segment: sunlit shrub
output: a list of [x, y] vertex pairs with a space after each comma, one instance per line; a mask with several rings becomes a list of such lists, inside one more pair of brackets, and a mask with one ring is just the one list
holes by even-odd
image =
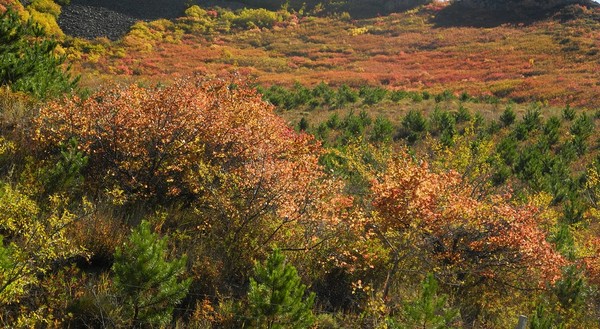
[[244, 9], [238, 13], [232, 21], [233, 26], [244, 28], [250, 28], [255, 27], [264, 28], [273, 26], [277, 22], [282, 21], [281, 17], [276, 13], [263, 8], [257, 9]]
[[60, 15], [61, 11], [61, 7], [58, 4], [51, 0], [35, 0], [30, 4], [29, 9], [33, 9], [40, 13], [46, 13], [51, 15], [55, 17], [56, 18]]
[[56, 20], [56, 18], [53, 14], [40, 12], [32, 8], [28, 9], [32, 19], [38, 24], [43, 27], [47, 34], [52, 36], [63, 37], [65, 33], [61, 29]]

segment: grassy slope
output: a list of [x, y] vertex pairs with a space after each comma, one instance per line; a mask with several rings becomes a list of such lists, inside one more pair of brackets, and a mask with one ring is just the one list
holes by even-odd
[[120, 75], [119, 80], [167, 80], [171, 77], [196, 72], [207, 74], [234, 70], [257, 78], [259, 84], [290, 84], [296, 81], [306, 84], [315, 84], [323, 80], [335, 86], [344, 83], [354, 85], [369, 84], [386, 85], [393, 89], [428, 90], [436, 92], [446, 89], [478, 95], [492, 94], [521, 101], [544, 100], [560, 104], [566, 103], [593, 108], [600, 107], [600, 41], [600, 22], [593, 20], [581, 20], [568, 23], [544, 21], [525, 26], [506, 25], [493, 28], [451, 27], [436, 27], [432, 21], [437, 10], [429, 8], [410, 11], [377, 18], [349, 21], [331, 18], [304, 18], [296, 25], [267, 29], [205, 35], [184, 34], [179, 41], [166, 42], [169, 32], [164, 32], [161, 39], [152, 41], [153, 49], [137, 50], [126, 43], [110, 45], [124, 49], [120, 56], [105, 56], [80, 66], [90, 85], [96, 85], [99, 79], [115, 79], [114, 74]]

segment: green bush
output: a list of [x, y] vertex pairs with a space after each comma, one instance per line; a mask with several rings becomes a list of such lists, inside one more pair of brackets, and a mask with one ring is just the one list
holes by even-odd
[[456, 98], [456, 97], [452, 92], [448, 90], [444, 90], [442, 93], [435, 95], [434, 99], [436, 103], [439, 103], [443, 101], [448, 101]]
[[421, 293], [419, 297], [414, 300], [404, 304], [402, 325], [398, 325], [395, 321], [390, 321], [391, 328], [457, 328], [454, 323], [459, 314], [458, 310], [452, 308], [448, 306], [448, 296], [438, 292], [438, 283], [433, 274], [429, 274], [421, 283]]
[[428, 123], [427, 119], [423, 116], [421, 112], [417, 110], [410, 110], [402, 120], [402, 128], [399, 135], [406, 138], [411, 144], [422, 138], [428, 130]]
[[311, 93], [313, 97], [310, 103], [312, 107], [322, 106], [320, 105], [334, 106], [335, 100], [335, 91], [325, 83], [321, 82], [312, 89]]
[[557, 323], [556, 314], [553, 314], [552, 311], [548, 311], [544, 305], [544, 303], [539, 303], [534, 312], [530, 318], [529, 329], [564, 329], [565, 327], [562, 323]]
[[443, 145], [448, 146], [453, 145], [453, 138], [456, 133], [456, 124], [455, 117], [449, 111], [441, 110], [436, 108], [431, 116], [431, 132], [435, 133], [440, 135], [440, 139]]
[[528, 109], [523, 117], [523, 121], [522, 122], [529, 133], [530, 132], [540, 128], [542, 123], [541, 113], [540, 109], [536, 106], [534, 106]]
[[298, 125], [298, 130], [301, 131], [307, 131], [309, 128], [309, 124], [308, 120], [304, 117], [302, 117], [299, 122]]
[[398, 102], [408, 97], [409, 97], [409, 93], [405, 91], [401, 90], [397, 90], [390, 93], [390, 99], [395, 102]]
[[423, 94], [415, 92], [413, 93], [411, 93], [411, 100], [414, 102], [421, 102], [425, 99], [424, 98]]
[[582, 140], [586, 140], [593, 134], [594, 130], [594, 123], [592, 119], [585, 113], [581, 113], [573, 123], [570, 130], [573, 135], [582, 139]]
[[373, 127], [370, 134], [370, 138], [369, 138], [371, 142], [380, 143], [384, 142], [385, 143], [392, 141], [394, 128], [392, 123], [386, 118], [382, 116], [379, 116], [375, 119]]
[[543, 137], [546, 143], [550, 146], [556, 144], [559, 140], [559, 130], [561, 125], [560, 118], [553, 116], [547, 120], [543, 128]]
[[358, 116], [351, 112], [345, 117], [341, 125], [343, 131], [342, 142], [346, 143], [350, 140], [364, 135], [367, 126], [371, 124], [371, 119], [365, 111], [361, 111]]
[[507, 106], [506, 108], [500, 117], [500, 120], [505, 127], [507, 127], [513, 124], [516, 118], [516, 115], [512, 107], [513, 106]]
[[462, 104], [460, 104], [457, 113], [456, 112], [455, 117], [456, 123], [459, 123], [466, 122], [470, 121], [472, 116], [471, 115], [470, 111]]
[[496, 152], [502, 159], [506, 165], [512, 166], [515, 162], [517, 158], [518, 154], [518, 146], [517, 141], [514, 137], [510, 136], [503, 139], [497, 144], [496, 148]]
[[62, 69], [65, 58], [54, 55], [54, 50], [58, 45], [56, 41], [44, 39], [44, 30], [32, 21], [23, 22], [15, 12], [9, 10], [0, 16], [0, 85], [8, 85], [14, 90], [28, 92], [39, 98], [53, 97], [71, 91], [76, 88], [78, 79], [70, 76], [69, 69]]
[[294, 85], [292, 90], [293, 94], [293, 101], [294, 107], [298, 107], [304, 105], [309, 104], [313, 98], [311, 90], [301, 84], [297, 82]]
[[341, 126], [341, 122], [340, 121], [339, 116], [337, 113], [333, 113], [328, 119], [326, 122], [326, 126], [331, 129], [336, 129], [340, 127]]
[[337, 107], [342, 107], [350, 103], [354, 103], [358, 101], [359, 97], [359, 94], [354, 90], [345, 84], [343, 84], [343, 85], [339, 87], [336, 94], [335, 105]]
[[521, 122], [515, 126], [513, 130], [513, 135], [518, 139], [516, 140], [522, 141], [526, 140], [529, 136], [529, 131], [527, 125]]
[[151, 325], [163, 326], [170, 323], [174, 307], [186, 296], [191, 280], [178, 280], [186, 268], [186, 257], [167, 262], [167, 238], [161, 238], [151, 231], [150, 222], [143, 221], [133, 232], [128, 241], [121, 247], [116, 249], [115, 262], [113, 266], [115, 285], [121, 298], [125, 322], [133, 328]]
[[265, 28], [272, 27], [276, 23], [282, 20], [280, 16], [275, 12], [263, 8], [255, 9], [249, 9], [245, 8], [238, 13], [232, 20], [232, 25], [236, 27], [243, 28], [255, 28], [253, 27]]
[[575, 114], [575, 109], [571, 108], [568, 104], [563, 110], [562, 115], [564, 119], [568, 121], [572, 121], [575, 117], [576, 113]]
[[361, 87], [359, 92], [359, 96], [362, 97], [365, 104], [372, 105], [376, 104], [382, 101], [385, 97], [387, 93], [387, 90], [380, 87], [372, 87], [365, 86]]
[[254, 277], [250, 279], [250, 286], [248, 294], [249, 311], [251, 315], [251, 327], [268, 329], [285, 328], [310, 328], [315, 319], [311, 310], [316, 296], [312, 293], [305, 297], [306, 286], [301, 283], [295, 267], [287, 262], [280, 250], [276, 249], [263, 264], [256, 263]]

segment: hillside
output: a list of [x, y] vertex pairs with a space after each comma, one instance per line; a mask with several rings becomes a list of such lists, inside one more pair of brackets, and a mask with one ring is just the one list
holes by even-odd
[[344, 19], [325, 17], [290, 17], [273, 28], [230, 30], [216, 18], [211, 21], [208, 34], [200, 25], [196, 30], [186, 18], [172, 21], [145, 25], [144, 32], [134, 30], [120, 42], [100, 45], [90, 54], [83, 54], [81, 64], [86, 78], [101, 79], [108, 76], [121, 80], [154, 79], [164, 80], [170, 76], [194, 72], [215, 74], [226, 70], [256, 78], [258, 83], [290, 85], [295, 82], [311, 85], [324, 81], [333, 85], [347, 84], [358, 86], [362, 84], [381, 85], [394, 89], [465, 92], [477, 95], [491, 95], [523, 101], [538, 100], [596, 108], [600, 94], [598, 66], [600, 62], [599, 8], [571, 7], [555, 14], [553, 18], [521, 24], [508, 24], [486, 29], [464, 26], [438, 26], [441, 15], [446, 15], [444, 7], [428, 6], [419, 9], [366, 19]]
[[526, 317], [529, 329], [600, 329], [600, 130], [600, 8], [587, 0], [468, 0], [448, 2], [412, 0], [303, 0], [212, 1], [120, 0], [0, 0], [0, 328], [240, 328], [287, 329], [513, 328]]

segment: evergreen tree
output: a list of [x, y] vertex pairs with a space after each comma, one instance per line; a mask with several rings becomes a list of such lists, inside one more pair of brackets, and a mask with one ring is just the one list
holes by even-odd
[[446, 328], [453, 328], [452, 323], [458, 314], [457, 310], [447, 307], [447, 295], [438, 295], [438, 284], [433, 274], [429, 274], [423, 281], [421, 295], [415, 300], [406, 304], [404, 308], [404, 325], [398, 325], [392, 322], [391, 325], [392, 328], [422, 328], [426, 329], [431, 328], [439, 329]]
[[503, 124], [506, 128], [507, 127], [513, 124], [516, 118], [516, 114], [511, 106], [507, 106], [505, 110], [501, 116], [500, 115], [500, 120]]
[[132, 327], [140, 327], [144, 325], [165, 325], [170, 321], [174, 307], [187, 293], [191, 280], [179, 280], [178, 278], [185, 269], [186, 257], [167, 262], [167, 237], [161, 238], [150, 230], [150, 222], [144, 221], [132, 233], [129, 239], [121, 248], [117, 248], [113, 268], [115, 276], [115, 285], [121, 295], [124, 307], [124, 311], [129, 323]]
[[257, 328], [267, 328], [271, 329], [282, 328], [308, 328], [315, 320], [311, 309], [313, 305], [315, 296], [313, 292], [304, 298], [306, 286], [302, 284], [294, 266], [287, 263], [283, 254], [276, 248], [264, 264], [255, 264], [255, 277], [250, 279], [250, 286], [248, 294], [249, 308], [253, 321], [252, 325]]
[[428, 123], [427, 119], [423, 116], [421, 112], [413, 109], [408, 112], [405, 116], [402, 121], [402, 129], [399, 136], [406, 137], [410, 143], [414, 143], [425, 135], [428, 130]]
[[309, 124], [308, 120], [304, 117], [302, 117], [299, 122], [298, 126], [298, 130], [303, 131], [307, 131], [310, 125]]
[[13, 90], [28, 92], [39, 98], [49, 97], [70, 91], [76, 87], [78, 78], [73, 79], [67, 71], [62, 68], [65, 58], [55, 55], [55, 50], [58, 45], [57, 41], [45, 39], [43, 29], [31, 20], [23, 22], [17, 13], [9, 9], [0, 16], [0, 85], [10, 85]]
[[529, 324], [529, 329], [563, 329], [566, 327], [561, 323], [559, 323], [553, 314], [547, 310], [543, 302], [537, 305], [536, 309], [530, 319]]
[[373, 128], [370, 135], [370, 140], [377, 143], [386, 142], [386, 143], [391, 141], [393, 137], [393, 132], [394, 128], [392, 123], [386, 118], [382, 116], [378, 116], [375, 120]]

